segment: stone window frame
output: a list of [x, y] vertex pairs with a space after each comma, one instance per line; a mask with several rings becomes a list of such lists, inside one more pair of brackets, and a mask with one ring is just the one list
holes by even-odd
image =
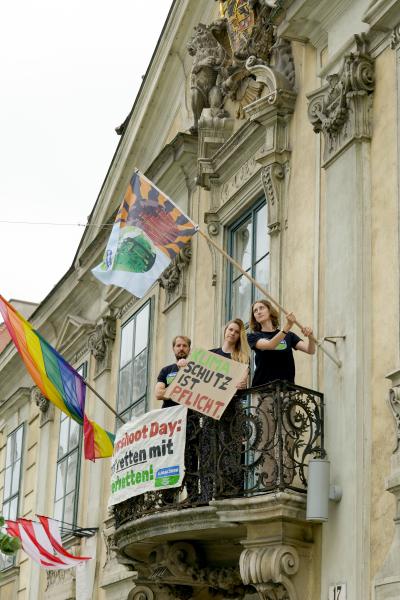
[[[23, 459], [25, 436], [25, 423], [21, 423], [11, 432], [7, 435], [6, 450], [6, 456], [4, 470], [4, 481], [2, 507], [2, 514], [6, 520], [10, 518], [13, 520], [18, 518], [21, 498], [21, 487], [23, 468]], [[20, 462], [18, 487], [16, 492], [6, 497], [6, 475], [7, 469], [11, 469], [10, 492], [12, 489], [13, 478], [14, 472], [14, 468], [17, 462]], [[23, 431], [20, 440], [20, 445], [19, 458], [9, 464], [7, 460], [8, 454], [9, 443], [12, 443], [13, 438], [16, 438], [19, 431]], [[0, 572], [15, 566], [16, 555], [7, 556], [0, 553]], [[10, 514], [5, 508], [6, 505], [10, 505], [16, 498], [17, 500], [15, 515]]]
[[[153, 298], [151, 297], [138, 306], [134, 313], [130, 315], [128, 319], [121, 324], [119, 361], [118, 370], [118, 380], [116, 405], [118, 414], [126, 420], [126, 418], [132, 418], [132, 416], [142, 414], [147, 412], [148, 406], [149, 378], [150, 369], [151, 349], [152, 319], [155, 315]], [[147, 350], [146, 369], [146, 381], [145, 392], [137, 399], [129, 404], [121, 412], [119, 409], [119, 403], [121, 383], [121, 373], [123, 369], [130, 365], [132, 370], [134, 367], [134, 360], [131, 359], [121, 366], [121, 356], [123, 333], [125, 327], [137, 319], [138, 315], [147, 308], [148, 308], [147, 346], [136, 356], [132, 358], [135, 359]], [[134, 351], [134, 347], [136, 339], [136, 330], [132, 337], [132, 354]], [[138, 413], [133, 411], [140, 406], [140, 412]], [[123, 423], [117, 419], [117, 427]], [[131, 388], [130, 394], [133, 392]]]
[[[59, 429], [58, 440], [60, 443], [61, 427], [63, 422], [68, 422], [68, 451], [59, 457], [57, 452], [56, 472], [54, 494], [54, 517], [58, 516], [55, 512], [56, 502], [63, 499], [63, 505], [61, 517], [59, 521], [64, 524], [65, 512], [65, 499], [70, 493], [74, 492], [74, 501], [72, 522], [65, 522], [69, 530], [77, 525], [79, 500], [82, 455], [83, 427], [79, 426], [78, 443], [73, 447], [69, 449], [69, 441], [71, 430], [71, 423], [73, 420], [64, 413], [60, 411]], [[56, 499], [57, 487], [58, 467], [64, 462], [68, 462], [75, 455], [77, 455], [76, 462], [75, 486], [73, 491], [66, 493], [66, 477], [64, 483], [64, 494], [60, 498]], [[87, 362], [85, 361], [75, 370], [85, 379], [87, 375]], [[68, 537], [70, 533], [63, 534], [63, 537]]]

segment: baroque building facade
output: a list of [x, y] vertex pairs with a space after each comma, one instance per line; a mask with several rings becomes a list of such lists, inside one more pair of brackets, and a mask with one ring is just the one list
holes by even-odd
[[[249, 598], [257, 594], [264, 600], [352, 600], [400, 598], [400, 491], [399, 220], [400, 0], [202, 0], [175, 0], [133, 108], [117, 131], [121, 138], [70, 269], [32, 314], [31, 322], [126, 420], [157, 407], [152, 393], [158, 370], [172, 361], [171, 339], [181, 332], [203, 347], [220, 346], [223, 323], [236, 315], [248, 321], [250, 305], [260, 294], [201, 236], [195, 237], [141, 300], [119, 288], [102, 286], [90, 273], [100, 261], [110, 229], [97, 224], [112, 224], [123, 193], [135, 167], [141, 170], [275, 297], [315, 331], [335, 360], [319, 351], [313, 359], [296, 355], [298, 386], [255, 397], [235, 444], [255, 445], [240, 465], [248, 478], [228, 495], [216, 492], [206, 501], [188, 502], [183, 491], [169, 506], [162, 497], [141, 499], [107, 512], [110, 461], [84, 462], [81, 431], [54, 409], [33, 385], [11, 343], [0, 352], [0, 496], [5, 517], [51, 515], [70, 526], [64, 541], [73, 551], [94, 557], [83, 569], [44, 572], [20, 552], [15, 560], [1, 559], [0, 600], [87, 599]], [[318, 523], [306, 519], [307, 462], [311, 457], [330, 459], [330, 483], [342, 491], [340, 502], [330, 502], [327, 522]], [[87, 409], [109, 431], [118, 427], [113, 414], [88, 390]], [[266, 450], [266, 427], [272, 424], [277, 446]]]

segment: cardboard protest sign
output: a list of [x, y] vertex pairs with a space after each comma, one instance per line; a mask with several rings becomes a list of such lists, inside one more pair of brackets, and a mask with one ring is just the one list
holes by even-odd
[[108, 505], [110, 507], [131, 497], [151, 491], [177, 487], [181, 485], [184, 474], [184, 456], [185, 446], [187, 409], [182, 406], [175, 406], [170, 408], [151, 411], [123, 425], [118, 431], [116, 435], [112, 460], [111, 492]]
[[221, 356], [203, 349], [199, 348], [193, 350], [189, 356], [187, 366], [180, 369], [174, 380], [165, 391], [165, 397], [207, 416], [219, 420], [237, 390], [236, 384], [243, 379], [248, 369], [247, 365]]

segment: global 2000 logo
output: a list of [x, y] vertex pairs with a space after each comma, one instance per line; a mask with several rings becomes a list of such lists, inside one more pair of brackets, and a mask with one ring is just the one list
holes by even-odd
[[171, 486], [175, 484], [179, 481], [180, 473], [180, 466], [173, 466], [169, 467], [162, 468], [157, 470], [156, 474], [155, 483], [155, 487], [160, 487]]

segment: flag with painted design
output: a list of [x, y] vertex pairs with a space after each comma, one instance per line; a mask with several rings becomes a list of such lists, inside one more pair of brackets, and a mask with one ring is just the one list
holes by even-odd
[[194, 223], [162, 192], [140, 172], [135, 171], [131, 179], [121, 204], [101, 263], [91, 271], [99, 280], [108, 285], [112, 284], [126, 289], [138, 297], [143, 297], [170, 263], [198, 230], [198, 226]]

